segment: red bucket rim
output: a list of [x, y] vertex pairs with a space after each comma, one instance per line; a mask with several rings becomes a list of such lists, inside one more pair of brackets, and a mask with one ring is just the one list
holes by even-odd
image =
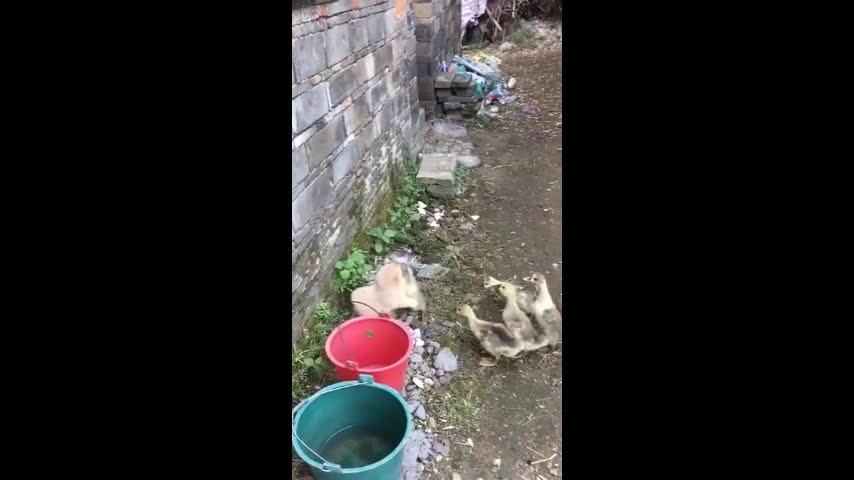
[[357, 371], [366, 373], [383, 372], [395, 368], [408, 361], [415, 344], [411, 329], [407, 325], [400, 321], [389, 317], [373, 316], [364, 316], [351, 319], [344, 322], [334, 329], [327, 338], [325, 345], [326, 356], [336, 367], [350, 369], [347, 365], [334, 357], [331, 352], [331, 341], [342, 329], [351, 324], [369, 320], [378, 320], [387, 322], [392, 324], [404, 331], [407, 335], [408, 341], [407, 352], [401, 359], [393, 364], [380, 368], [367, 368], [359, 367]]

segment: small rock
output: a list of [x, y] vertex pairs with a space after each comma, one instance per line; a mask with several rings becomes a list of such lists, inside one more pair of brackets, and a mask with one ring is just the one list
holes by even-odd
[[430, 386], [434, 385], [434, 381], [430, 378], [425, 378], [424, 382], [426, 385], [430, 385]]
[[452, 480], [462, 480], [461, 476], [457, 473], [453, 473], [452, 476]]
[[435, 374], [436, 376], [441, 377], [445, 375], [445, 374], [444, 370], [440, 369], [437, 369], [435, 372]]
[[423, 347], [425, 344], [424, 340], [420, 339], [422, 338], [417, 338], [415, 343], [416, 347]]
[[477, 157], [473, 155], [461, 155], [457, 157], [457, 162], [468, 168], [473, 168], [478, 166], [481, 164], [481, 160]]
[[438, 378], [439, 383], [445, 385], [449, 383], [450, 381], [449, 377], [447, 376], [442, 376]]
[[424, 432], [419, 430], [412, 431], [412, 433], [404, 448], [403, 462], [403, 467], [407, 469], [410, 468], [414, 469], [418, 463], [418, 454], [421, 448], [422, 444], [428, 441]]
[[413, 413], [416, 417], [424, 421], [427, 417], [426, 411], [423, 406], [423, 405], [419, 404], [415, 411]]
[[413, 383], [419, 388], [424, 388], [424, 382], [420, 379], [417, 377], [413, 377]]
[[517, 81], [515, 77], [512, 78], [511, 77], [507, 84], [507, 88], [509, 89], [513, 89], [515, 86]]
[[419, 406], [421, 406], [420, 402], [415, 402], [409, 401], [411, 402], [407, 402], [410, 412], [411, 413], [415, 411]]
[[436, 264], [432, 264], [428, 265], [425, 265], [417, 271], [417, 277], [422, 278], [431, 279], [435, 279], [443, 277], [449, 270], [449, 269], [443, 266]]
[[553, 468], [548, 471], [554, 476], [559, 476], [559, 474], [558, 469], [554, 468]]
[[429, 368], [427, 372], [427, 373], [430, 377], [434, 377], [436, 374], [436, 369], [432, 368]]
[[414, 351], [413, 349], [414, 354], [423, 355], [424, 351], [424, 347], [415, 347]]
[[469, 231], [474, 229], [474, 224], [470, 222], [467, 222], [459, 226], [460, 229]]
[[419, 364], [423, 362], [423, 358], [420, 354], [416, 353], [414, 353], [410, 358], [410, 362], [413, 364]]
[[408, 393], [408, 400], [413, 401], [420, 401], [421, 399], [421, 391], [417, 389], [416, 389]]
[[434, 367], [438, 370], [440, 369], [446, 372], [455, 372], [458, 368], [458, 363], [456, 355], [447, 347], [441, 349], [434, 359]]
[[431, 429], [435, 429], [437, 428], [437, 424], [436, 420], [432, 417], [431, 416], [428, 420], [428, 424]]
[[504, 52], [506, 52], [514, 48], [516, 46], [512, 42], [508, 42], [504, 41], [499, 47], [499, 51]]
[[434, 349], [432, 345], [428, 345], [426, 348], [427, 353], [432, 355], [434, 353]]
[[442, 137], [457, 138], [465, 137], [467, 133], [464, 126], [444, 121], [435, 121], [432, 126], [433, 132]]
[[420, 328], [415, 328], [417, 329], [413, 330], [413, 337], [417, 339], [421, 338], [422, 334]]
[[433, 443], [433, 448], [437, 453], [446, 457], [450, 455], [450, 441], [446, 439], [437, 437]]
[[437, 350], [441, 348], [441, 346], [438, 342], [430, 340], [428, 342], [433, 348]]
[[408, 391], [408, 392], [416, 389], [417, 387], [414, 385], [411, 384], [406, 386], [406, 391]]

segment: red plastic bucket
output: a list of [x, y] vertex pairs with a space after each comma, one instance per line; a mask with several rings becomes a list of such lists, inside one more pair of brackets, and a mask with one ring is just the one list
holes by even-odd
[[408, 326], [392, 318], [364, 316], [348, 320], [336, 328], [328, 337], [325, 345], [326, 355], [335, 367], [338, 377], [343, 381], [357, 380], [360, 373], [372, 375], [376, 383], [384, 384], [399, 392], [403, 391], [405, 377], [414, 343], [411, 331]]

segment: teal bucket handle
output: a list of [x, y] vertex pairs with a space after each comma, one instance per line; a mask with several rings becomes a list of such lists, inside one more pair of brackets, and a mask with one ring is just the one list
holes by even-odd
[[343, 472], [342, 467], [338, 464], [332, 463], [328, 461], [312, 449], [299, 438], [293, 425], [297, 411], [305, 404], [310, 402], [320, 395], [352, 386], [365, 385], [372, 385], [375, 383], [372, 375], [366, 374], [360, 374], [357, 383], [342, 386], [333, 390], [325, 392], [321, 391], [316, 393], [310, 397], [299, 402], [292, 410], [292, 436], [306, 449], [322, 461], [322, 470], [326, 472], [339, 474]]

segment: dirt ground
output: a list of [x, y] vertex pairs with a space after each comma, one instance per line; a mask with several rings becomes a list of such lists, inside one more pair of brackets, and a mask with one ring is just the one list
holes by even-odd
[[[517, 102], [501, 107], [501, 118], [482, 128], [470, 125], [468, 129], [475, 151], [484, 163], [476, 169], [475, 178], [465, 209], [468, 215], [481, 215], [477, 223], [483, 234], [476, 249], [468, 248], [469, 260], [483, 274], [506, 280], [517, 277], [517, 282], [534, 272], [545, 273], [555, 303], [562, 309], [562, 138], [561, 50], [532, 53], [504, 57], [501, 67], [508, 75], [517, 78]], [[562, 471], [562, 378], [561, 345], [556, 352], [545, 350], [530, 354], [510, 365], [483, 367], [478, 365], [481, 354], [477, 349], [460, 348], [461, 370], [474, 370], [469, 387], [477, 395], [480, 406], [476, 433], [454, 437], [449, 461], [434, 463], [437, 471], [424, 477], [449, 479], [454, 471], [464, 480], [558, 478]], [[501, 303], [490, 295], [483, 295], [476, 307], [479, 318], [500, 320]], [[475, 447], [459, 445], [471, 439]]]

